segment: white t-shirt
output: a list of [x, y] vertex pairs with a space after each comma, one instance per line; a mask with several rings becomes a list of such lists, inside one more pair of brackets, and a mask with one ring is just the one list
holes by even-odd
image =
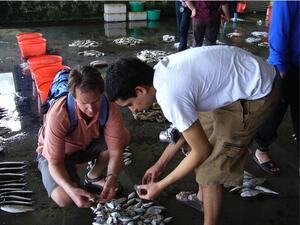
[[276, 72], [275, 68], [262, 59], [242, 49], [231, 46], [207, 46], [203, 47], [194, 48], [170, 55], [162, 60], [154, 67], [155, 71], [153, 84], [156, 91], [156, 98], [166, 118], [176, 126], [179, 131], [182, 132], [191, 126], [198, 118], [198, 112], [210, 111], [230, 104], [240, 99], [252, 100], [261, 98], [270, 93]]

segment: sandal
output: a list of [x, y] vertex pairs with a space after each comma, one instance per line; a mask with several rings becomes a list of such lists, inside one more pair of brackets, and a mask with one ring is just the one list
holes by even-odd
[[97, 189], [101, 191], [103, 190], [103, 186], [96, 183], [97, 182], [104, 179], [104, 178], [101, 174], [99, 177], [93, 178], [89, 178], [87, 174], [86, 173], [85, 178], [84, 185], [86, 188]]
[[279, 167], [277, 166], [273, 160], [268, 161], [263, 163], [260, 162], [258, 158], [257, 158], [254, 153], [253, 159], [259, 167], [265, 171], [266, 172], [270, 174], [274, 174], [278, 175], [280, 171]]
[[176, 199], [180, 202], [184, 204], [197, 210], [198, 211], [202, 212], [204, 211], [203, 206], [203, 202], [198, 199], [196, 193], [186, 192], [181, 192], [176, 195]]

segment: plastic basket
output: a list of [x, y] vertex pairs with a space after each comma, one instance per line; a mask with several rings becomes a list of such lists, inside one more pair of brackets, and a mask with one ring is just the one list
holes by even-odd
[[40, 38], [29, 39], [19, 42], [19, 47], [21, 52], [21, 56], [26, 59], [30, 57], [35, 56], [45, 55], [46, 51], [46, 39], [39, 37]]
[[129, 2], [130, 10], [132, 12], [139, 12], [144, 11], [144, 2]]
[[30, 32], [32, 33], [20, 33], [16, 35], [17, 41], [20, 42], [24, 40], [25, 40], [41, 37], [43, 36], [42, 33], [34, 32]]
[[160, 18], [160, 10], [156, 9], [152, 9], [154, 10], [148, 10], [147, 13], [147, 19], [150, 20], [159, 20]]
[[59, 65], [57, 66], [62, 65], [62, 57], [57, 55], [40, 55], [42, 56], [38, 56], [30, 57], [27, 61], [29, 65], [31, 73], [35, 70], [41, 67], [47, 66], [48, 65], [52, 66]]

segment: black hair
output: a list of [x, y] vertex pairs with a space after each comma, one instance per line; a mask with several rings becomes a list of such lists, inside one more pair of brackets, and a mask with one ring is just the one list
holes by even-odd
[[140, 85], [144, 85], [149, 87], [153, 87], [153, 81], [154, 71], [152, 67], [137, 58], [121, 58], [111, 65], [107, 70], [105, 79], [105, 83], [106, 93], [108, 97], [112, 102], [118, 99], [125, 100], [131, 97], [136, 97], [135, 88]]

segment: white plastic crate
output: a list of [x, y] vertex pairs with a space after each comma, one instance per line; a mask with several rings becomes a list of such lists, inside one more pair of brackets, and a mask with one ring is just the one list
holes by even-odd
[[128, 12], [128, 20], [131, 21], [146, 20], [147, 20], [147, 13], [145, 12]]
[[104, 13], [104, 21], [109, 22], [117, 22], [126, 21], [126, 13]]
[[126, 4], [104, 4], [104, 13], [124, 13], [128, 12], [126, 10]]

